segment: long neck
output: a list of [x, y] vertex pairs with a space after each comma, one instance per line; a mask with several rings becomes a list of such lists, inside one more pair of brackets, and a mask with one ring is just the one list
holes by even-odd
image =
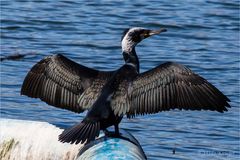
[[129, 52], [123, 51], [123, 57], [125, 61], [125, 63], [129, 63], [134, 65], [135, 66], [136, 66], [137, 71], [139, 74], [139, 60], [135, 50], [135, 48], [134, 48]]

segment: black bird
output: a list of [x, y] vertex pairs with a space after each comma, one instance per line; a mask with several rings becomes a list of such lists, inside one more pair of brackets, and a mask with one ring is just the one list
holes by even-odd
[[152, 30], [134, 27], [125, 31], [122, 37], [122, 52], [125, 64], [117, 70], [107, 72], [95, 70], [76, 63], [60, 54], [46, 57], [32, 67], [25, 79], [22, 86], [21, 93], [30, 97], [39, 98], [49, 104], [58, 107], [66, 109], [79, 113], [88, 110], [87, 114], [83, 121], [69, 129], [64, 130], [62, 134], [58, 137], [61, 142], [78, 143], [90, 142], [95, 139], [99, 134], [100, 130], [104, 130], [107, 134], [107, 129], [110, 125], [115, 127], [115, 135], [120, 137], [118, 125], [125, 114], [129, 118], [139, 115], [150, 114], [173, 109], [198, 110], [208, 110], [222, 112], [227, 111], [227, 107], [231, 107], [228, 103], [230, 100], [220, 91], [206, 80], [183, 65], [172, 62], [168, 62], [160, 65], [150, 70], [140, 74], [139, 71], [139, 61], [135, 50], [135, 46], [144, 39], [153, 35], [159, 34], [166, 31], [166, 29]]

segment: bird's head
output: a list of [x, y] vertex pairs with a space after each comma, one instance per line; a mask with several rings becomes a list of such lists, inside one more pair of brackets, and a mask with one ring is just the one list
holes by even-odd
[[121, 41], [122, 47], [122, 51], [128, 53], [132, 52], [136, 45], [144, 39], [149, 37], [153, 35], [160, 34], [161, 32], [165, 32], [168, 31], [164, 28], [162, 28], [158, 30], [151, 30], [143, 28], [135, 27], [134, 28], [126, 29], [123, 34]]

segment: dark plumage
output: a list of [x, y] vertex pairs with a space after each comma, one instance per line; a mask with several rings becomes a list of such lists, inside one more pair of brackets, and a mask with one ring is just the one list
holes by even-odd
[[230, 101], [224, 94], [202, 77], [194, 73], [186, 67], [177, 63], [169, 62], [160, 65], [144, 73], [139, 74], [139, 63], [137, 55], [135, 51], [135, 46], [144, 39], [150, 36], [167, 31], [163, 29], [155, 31], [141, 28], [132, 28], [125, 31], [122, 38], [122, 48], [125, 64], [117, 70], [108, 72], [99, 71], [83, 66], [72, 61], [60, 54], [46, 57], [31, 68], [23, 83], [21, 93], [30, 97], [39, 98], [49, 104], [58, 107], [66, 109], [79, 113], [88, 110], [88, 113], [81, 123], [77, 124], [71, 128], [66, 130], [59, 136], [59, 140], [63, 142], [78, 143], [89, 142], [95, 139], [99, 134], [100, 130], [104, 130], [106, 134], [109, 134], [106, 129], [110, 126], [115, 125], [115, 136], [119, 135], [118, 125], [125, 114], [130, 118], [137, 115], [150, 114], [177, 108], [188, 110], [209, 110], [221, 112], [227, 111], [227, 107], [231, 106], [227, 103]]
[[[21, 94], [29, 96], [35, 98], [39, 98], [47, 103], [56, 107], [64, 108], [78, 113], [82, 112], [89, 107], [91, 107], [92, 103], [95, 101], [103, 86], [113, 73], [114, 72], [107, 72], [99, 71], [85, 67], [70, 60], [60, 54], [56, 54], [58, 55], [49, 56], [43, 59], [35, 65], [32, 68], [27, 75], [22, 85]], [[78, 100], [81, 95], [81, 105], [78, 105]]]

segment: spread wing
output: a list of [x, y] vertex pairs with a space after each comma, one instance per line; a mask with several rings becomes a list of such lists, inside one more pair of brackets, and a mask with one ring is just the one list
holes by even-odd
[[103, 86], [106, 82], [111, 76], [113, 72], [104, 72], [95, 70], [76, 63], [67, 58], [60, 54], [56, 54], [58, 55], [49, 56], [43, 59], [33, 66], [26, 76], [21, 89], [21, 94], [31, 97], [35, 98], [39, 98], [47, 103], [56, 107], [67, 109], [78, 113], [83, 111], [91, 106], [98, 96]]
[[155, 113], [172, 109], [199, 110], [209, 110], [216, 111], [220, 112], [227, 111], [227, 107], [231, 107], [228, 103], [229, 99], [215, 87], [206, 80], [193, 72], [185, 66], [175, 63], [169, 62], [161, 65], [153, 69], [138, 75], [128, 86], [127, 90], [128, 98], [126, 98], [126, 92], [121, 94], [118, 98], [119, 100], [126, 99], [126, 108], [123, 109], [119, 106], [114, 107], [115, 114], [127, 114], [128, 117], [132, 117], [136, 115], [139, 115]]

